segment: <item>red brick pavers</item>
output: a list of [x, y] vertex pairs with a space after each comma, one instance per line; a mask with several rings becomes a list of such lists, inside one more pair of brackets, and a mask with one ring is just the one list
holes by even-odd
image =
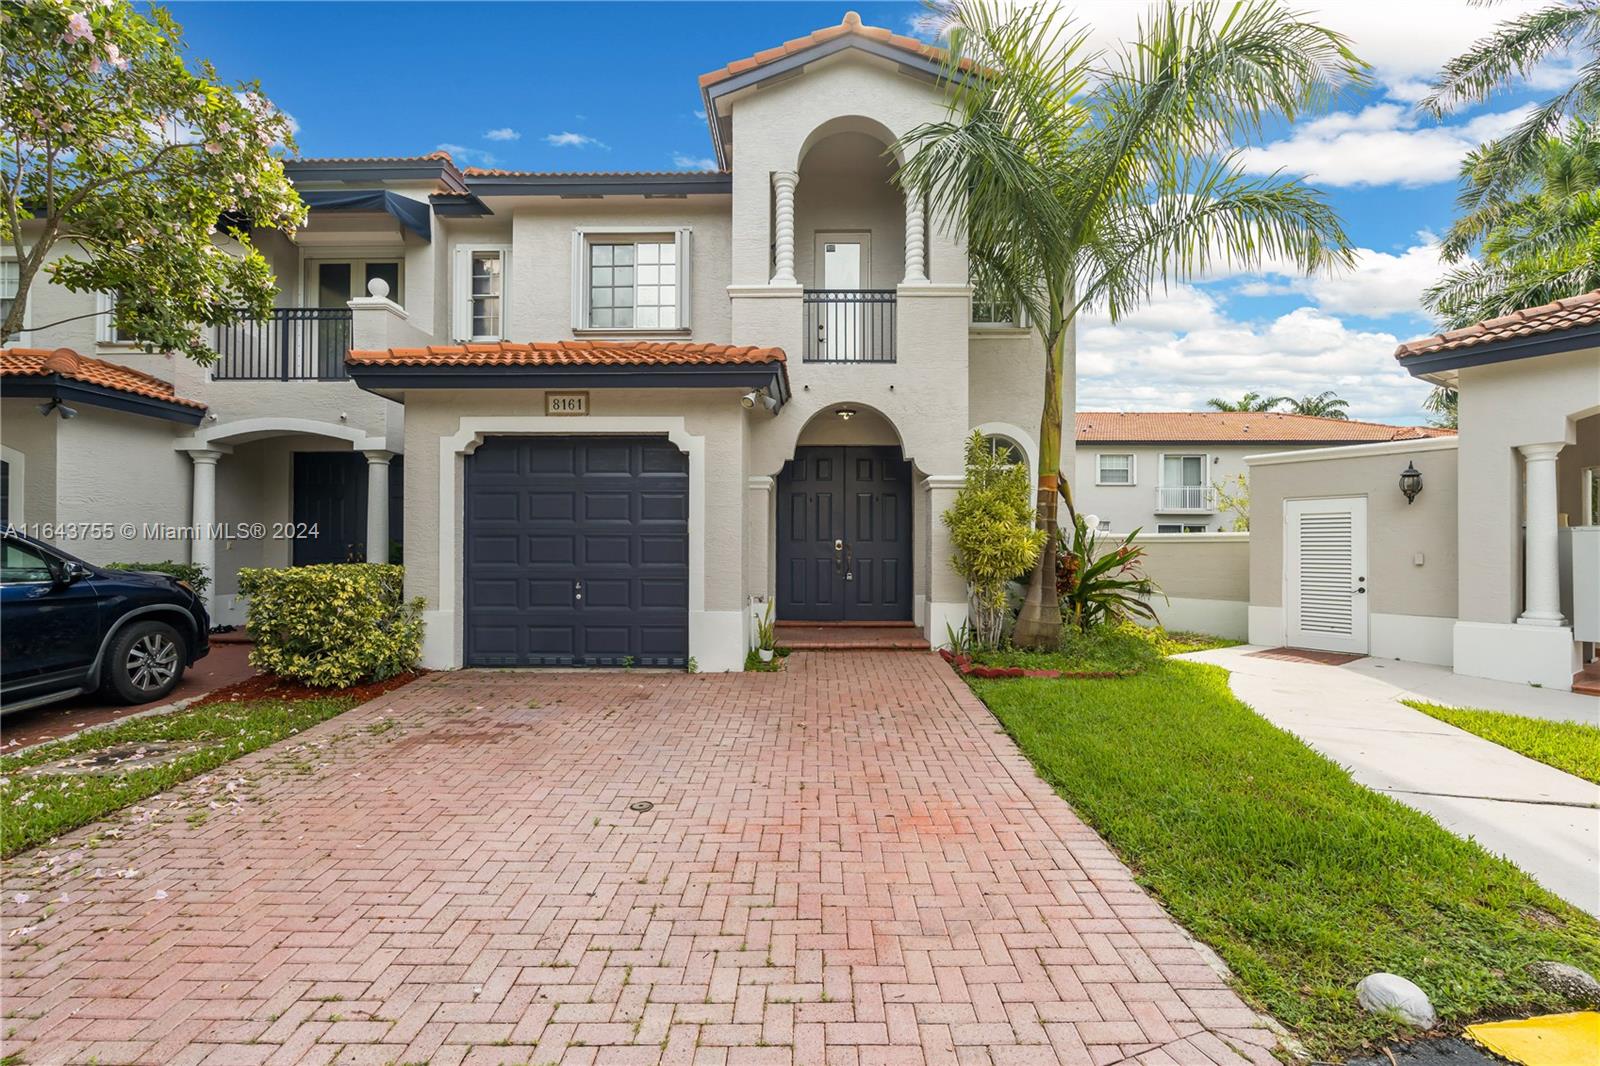
[[799, 653], [780, 674], [473, 672], [433, 675], [224, 769], [209, 785], [225, 800], [202, 822], [169, 805], [183, 790], [4, 864], [6, 1048], [30, 1063], [485, 1063], [932, 1064], [1269, 1062], [1274, 1038], [1096, 836], [1042, 783], [986, 710], [935, 656], [910, 653]]

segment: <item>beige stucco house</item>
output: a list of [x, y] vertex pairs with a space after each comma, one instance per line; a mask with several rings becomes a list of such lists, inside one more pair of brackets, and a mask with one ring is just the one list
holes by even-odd
[[1250, 641], [1379, 655], [1449, 665], [1459, 674], [1600, 692], [1594, 650], [1600, 639], [1600, 297], [1598, 291], [1403, 345], [1396, 357], [1415, 376], [1459, 391], [1459, 436], [1252, 457]]
[[[0, 395], [8, 518], [27, 527], [100, 519], [193, 526], [195, 535], [106, 541], [52, 538], [93, 561], [194, 557], [216, 573], [212, 610], [225, 623], [244, 617], [234, 575], [239, 567], [403, 555], [409, 591], [427, 599], [425, 665], [696, 664], [705, 671], [742, 668], [754, 613], [773, 600], [779, 619], [907, 624], [938, 640], [966, 611], [940, 516], [961, 483], [963, 439], [975, 428], [1013, 445], [1035, 465], [1042, 353], [1035, 338], [987, 305], [975, 316], [964, 247], [952, 228], [894, 185], [896, 138], [946, 113], [937, 52], [848, 16], [844, 22], [704, 75], [701, 88], [719, 172], [556, 175], [457, 168], [448, 157], [296, 160], [288, 171], [313, 210], [295, 237], [261, 241], [281, 283], [272, 319], [222, 331], [213, 368], [123, 346], [88, 319], [43, 327], [93, 309], [94, 299], [42, 285], [31, 293], [27, 350], [5, 357]], [[184, 417], [160, 419], [86, 399], [74, 376], [131, 373]], [[22, 373], [64, 346], [83, 360], [43, 375]], [[57, 396], [77, 415], [39, 414]], [[1070, 351], [1064, 404], [1072, 411]]]

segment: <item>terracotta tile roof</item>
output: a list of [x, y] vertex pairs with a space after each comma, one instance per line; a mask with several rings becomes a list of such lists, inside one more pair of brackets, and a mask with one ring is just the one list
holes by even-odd
[[1255, 413], [1206, 411], [1186, 412], [1077, 412], [1076, 417], [1076, 439], [1081, 442], [1192, 442], [1245, 443], [1254, 442], [1359, 443], [1452, 436], [1455, 431], [1419, 426], [1397, 426], [1361, 421], [1332, 419], [1278, 412]]
[[1491, 319], [1466, 327], [1400, 345], [1394, 354], [1398, 359], [1450, 350], [1464, 349], [1537, 335], [1558, 332], [1583, 326], [1600, 324], [1600, 289], [1540, 306], [1520, 310], [1508, 315]]
[[599, 340], [595, 341], [560, 341], [522, 344], [507, 342], [350, 351], [347, 361], [360, 366], [544, 366], [567, 365], [613, 366], [785, 364], [783, 349], [677, 342]]
[[467, 167], [462, 169], [462, 174], [468, 177], [527, 177], [550, 178], [641, 178], [664, 177], [693, 177], [709, 175], [727, 176], [732, 172], [727, 170], [713, 171], [699, 170], [675, 171], [524, 171], [494, 168]]
[[[935, 62], [942, 62], [946, 56], [945, 50], [934, 47], [916, 38], [897, 34], [885, 28], [863, 25], [857, 12], [848, 11], [840, 24], [817, 30], [809, 34], [728, 64], [719, 69], [700, 76], [699, 83], [702, 88], [715, 84], [764, 65], [805, 51], [844, 36], [855, 36], [887, 45]], [[963, 60], [962, 69], [971, 69], [971, 63]]]
[[424, 155], [414, 156], [362, 157], [294, 157], [285, 161], [292, 163], [337, 164], [388, 163], [412, 163], [430, 161], [441, 161], [454, 166], [454, 161], [450, 154], [444, 151], [436, 151]]
[[153, 376], [118, 364], [83, 356], [68, 348], [47, 349], [39, 348], [9, 348], [0, 351], [0, 377], [45, 377], [56, 375], [69, 380], [103, 387], [135, 395], [205, 410], [206, 404], [177, 396], [171, 384]]

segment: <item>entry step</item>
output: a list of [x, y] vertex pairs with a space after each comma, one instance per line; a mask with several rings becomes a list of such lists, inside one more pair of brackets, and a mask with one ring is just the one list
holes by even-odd
[[920, 628], [912, 623], [867, 623], [833, 622], [819, 623], [779, 623], [776, 627], [776, 641], [779, 646], [795, 650], [820, 651], [899, 650], [927, 652], [930, 647]]

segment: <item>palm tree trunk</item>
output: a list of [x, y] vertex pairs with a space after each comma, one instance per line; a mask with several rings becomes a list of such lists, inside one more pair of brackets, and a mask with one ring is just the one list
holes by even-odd
[[1046, 535], [1046, 540], [1029, 582], [1028, 590], [1013, 632], [1013, 643], [1020, 647], [1040, 649], [1059, 646], [1062, 618], [1056, 586], [1058, 547], [1058, 506], [1060, 479], [1061, 436], [1063, 427], [1062, 381], [1064, 372], [1064, 341], [1071, 324], [1069, 320], [1055, 331], [1047, 347], [1044, 402], [1039, 438], [1039, 464], [1036, 506], [1036, 524]]

